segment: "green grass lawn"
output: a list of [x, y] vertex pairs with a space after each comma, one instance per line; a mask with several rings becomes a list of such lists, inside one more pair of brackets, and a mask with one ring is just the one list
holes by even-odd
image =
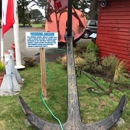
[[33, 28], [34, 27], [42, 27], [44, 25], [42, 24], [31, 24]]
[[[101, 120], [106, 117], [110, 115], [113, 112], [117, 105], [121, 97], [125, 94], [127, 97], [127, 102], [125, 110], [123, 113], [122, 118], [125, 120], [126, 124], [119, 129], [120, 128], [116, 128], [113, 130], [130, 130], [130, 123], [129, 125], [130, 119], [130, 87], [125, 88], [120, 90], [118, 89], [114, 89], [112, 93], [109, 95], [104, 95], [102, 91], [99, 89], [96, 90], [101, 93], [98, 94], [86, 91], [86, 88], [91, 87], [97, 88], [95, 84], [91, 81], [84, 75], [82, 73], [81, 77], [77, 77], [77, 82], [79, 98], [80, 110], [82, 121], [82, 122], [89, 123], [95, 122]], [[49, 107], [55, 115], [56, 117], [60, 119], [62, 123], [66, 122], [67, 116], [67, 74], [65, 70], [63, 70], [62, 65], [53, 62], [49, 62], [49, 73], [47, 73], [47, 80], [51, 81], [47, 84], [47, 90], [49, 99], [45, 101]], [[40, 98], [41, 87], [40, 66], [41, 65], [37, 64], [33, 67], [27, 67], [23, 70], [19, 71], [21, 77], [25, 79], [22, 89], [20, 93], [20, 94], [30, 107], [35, 114], [46, 121], [53, 122], [57, 123], [57, 121], [53, 118], [45, 107]], [[0, 130], [33, 130], [33, 128], [31, 127], [26, 127], [24, 123], [24, 121], [26, 118], [19, 104], [18, 98], [18, 94], [14, 96], [6, 96], [0, 97]], [[102, 79], [98, 77], [95, 77], [91, 75], [103, 88], [107, 90], [109, 85], [110, 84], [106, 82]], [[50, 72], [51, 73], [51, 77], [50, 79]], [[120, 87], [119, 85], [118, 88]]]
[[[31, 24], [32, 27], [41, 27], [45, 24]], [[18, 25], [22, 27], [24, 25], [20, 24]], [[29, 26], [28, 24], [24, 27]]]

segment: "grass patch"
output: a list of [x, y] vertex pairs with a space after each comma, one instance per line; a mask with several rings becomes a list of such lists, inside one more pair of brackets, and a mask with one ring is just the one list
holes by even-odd
[[31, 24], [33, 28], [34, 27], [42, 27], [44, 25], [42, 24]]
[[[32, 27], [43, 27], [44, 24], [31, 24]], [[23, 27], [23, 24], [19, 24], [20, 27]], [[27, 26], [28, 27], [30, 25], [26, 24], [25, 27]]]
[[[119, 128], [122, 130], [129, 130], [130, 128], [130, 115], [129, 117], [130, 111], [130, 89], [129, 88], [123, 89], [123, 91], [117, 90], [119, 89], [114, 89], [110, 95], [105, 95], [101, 92], [102, 91], [97, 89], [96, 85], [91, 81], [86, 76], [82, 74], [81, 77], [77, 77], [77, 83], [79, 98], [80, 110], [82, 121], [85, 123], [90, 123], [101, 120], [106, 117], [110, 115], [114, 110], [118, 103], [121, 97], [124, 93], [127, 97], [127, 102], [125, 110], [122, 116], [126, 123], [122, 128]], [[48, 67], [52, 75], [50, 81], [47, 85], [47, 90], [49, 98], [46, 102], [49, 107], [55, 115], [56, 116], [60, 119], [62, 123], [66, 122], [67, 116], [67, 75], [66, 70], [63, 70], [62, 65], [50, 61]], [[47, 110], [43, 104], [41, 99], [40, 98], [41, 87], [40, 66], [41, 65], [37, 64], [33, 67], [28, 67], [24, 70], [19, 71], [21, 77], [25, 79], [20, 95], [21, 95], [30, 107], [35, 114], [41, 118], [47, 121], [57, 123], [50, 114]], [[8, 96], [0, 97], [0, 122], [1, 130], [34, 130], [34, 128], [30, 127], [27, 128], [24, 123], [24, 119], [26, 119], [26, 118], [19, 104], [18, 99], [18, 95], [14, 96]], [[109, 83], [104, 81], [103, 79], [98, 77], [94, 77], [98, 83], [100, 83], [104, 89], [105, 87], [106, 90], [109, 85]], [[100, 92], [100, 94], [92, 93], [94, 92], [89, 92], [86, 90], [88, 87], [92, 87], [96, 88], [96, 90]], [[47, 73], [47, 79], [50, 75], [50, 73]], [[118, 128], [114, 128], [114, 130], [118, 130], [120, 129]]]

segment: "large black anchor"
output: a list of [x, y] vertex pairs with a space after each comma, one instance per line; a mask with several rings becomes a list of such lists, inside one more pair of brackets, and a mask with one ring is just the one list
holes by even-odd
[[[64, 130], [109, 130], [119, 119], [121, 115], [124, 110], [125, 105], [126, 101], [126, 97], [124, 96], [123, 95], [118, 105], [115, 110], [111, 115], [104, 119], [98, 122], [96, 122], [92, 124], [84, 124], [81, 120], [79, 108], [78, 96], [77, 92], [76, 79], [75, 69], [73, 53], [73, 37], [71, 33], [72, 31], [71, 26], [72, 28], [72, 19], [71, 15], [72, 7], [72, 2], [73, 1], [69, 0], [68, 8], [68, 12], [71, 12], [69, 13], [68, 14], [68, 25], [66, 38], [67, 48], [67, 67], [68, 85], [68, 117], [66, 123], [63, 124]], [[36, 129], [41, 130], [60, 130], [60, 125], [51, 123], [43, 120], [41, 119], [33, 113], [21, 96], [19, 96], [19, 101], [23, 111], [26, 116], [28, 120]]]
[[[66, 39], [69, 44], [67, 44], [67, 54], [68, 58], [67, 63], [68, 81], [68, 117], [67, 122], [63, 124], [64, 130], [108, 130], [117, 122], [121, 115], [124, 110], [125, 102], [126, 102], [126, 98], [124, 95], [121, 99], [117, 107], [113, 113], [109, 116], [103, 120], [96, 122], [92, 124], [86, 124], [82, 123], [79, 110], [79, 106], [78, 99], [76, 81], [75, 70], [73, 54], [73, 46], [72, 37], [70, 37]], [[28, 120], [33, 126], [39, 130], [60, 130], [60, 125], [47, 122], [41, 119], [32, 112], [20, 95], [19, 97], [19, 101], [23, 110], [23, 111], [26, 116]]]

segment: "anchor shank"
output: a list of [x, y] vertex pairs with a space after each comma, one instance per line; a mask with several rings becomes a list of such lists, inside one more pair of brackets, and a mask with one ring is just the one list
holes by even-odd
[[79, 109], [78, 98], [77, 91], [76, 80], [75, 67], [74, 63], [73, 48], [73, 37], [68, 37], [66, 38], [67, 46], [67, 65], [68, 81], [68, 120], [70, 121], [81, 122], [80, 114]]

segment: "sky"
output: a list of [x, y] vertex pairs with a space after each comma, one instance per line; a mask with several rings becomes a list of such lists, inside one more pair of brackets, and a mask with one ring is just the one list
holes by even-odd
[[[32, 6], [34, 4], [34, 2], [32, 2], [28, 5], [28, 8], [29, 10], [38, 9], [42, 14], [45, 17], [45, 12], [44, 9], [40, 8], [39, 6], [36, 5]], [[89, 12], [91, 10], [88, 8], [85, 9], [85, 12]], [[32, 6], [32, 7], [31, 6]]]
[[[34, 4], [34, 2], [32, 2], [28, 5], [28, 8], [30, 10], [38, 9], [42, 13], [43, 16], [45, 16], [45, 12], [44, 9], [40, 8], [39, 6], [36, 5], [32, 6]], [[32, 6], [32, 7], [31, 6]]]

